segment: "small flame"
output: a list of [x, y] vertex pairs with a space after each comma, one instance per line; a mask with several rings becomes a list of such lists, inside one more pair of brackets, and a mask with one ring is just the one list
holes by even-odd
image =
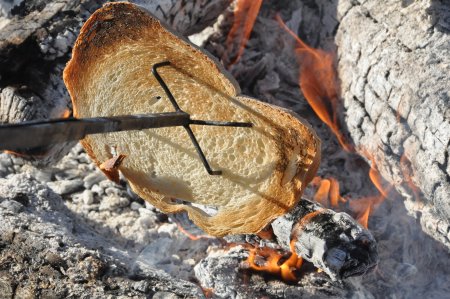
[[369, 176], [372, 182], [377, 189], [380, 193], [382, 198], [384, 199], [388, 197], [389, 192], [391, 191], [391, 187], [390, 186], [386, 188], [383, 185], [382, 181], [382, 177], [380, 173], [377, 168], [375, 161], [374, 161], [372, 157], [372, 164], [369, 172]]
[[[368, 222], [370, 214], [379, 207], [379, 206], [388, 196], [393, 186], [384, 187], [382, 177], [378, 169], [373, 156], [370, 156], [371, 164], [371, 168], [369, 172], [369, 176], [374, 186], [375, 186], [379, 193], [378, 195], [372, 196], [367, 197], [356, 200], [350, 201], [350, 206], [353, 212], [357, 214], [356, 218], [358, 222], [366, 228], [368, 228]], [[368, 153], [365, 154], [368, 155]]]
[[354, 214], [354, 218], [364, 227], [367, 229], [368, 227], [369, 216], [374, 208], [374, 205], [378, 203], [379, 203], [380, 196], [369, 196], [371, 197], [366, 197], [350, 201], [349, 204], [352, 214]]
[[[384, 187], [382, 177], [378, 170], [377, 166], [373, 157], [371, 156], [365, 151], [366, 155], [370, 156], [371, 163], [371, 167], [369, 171], [369, 176], [373, 184], [377, 189], [379, 194], [362, 198], [350, 200], [348, 202], [351, 212], [357, 221], [366, 228], [368, 228], [368, 222], [370, 214], [377, 209], [382, 202], [387, 198], [393, 186]], [[315, 177], [312, 184], [317, 188], [315, 193], [313, 199], [326, 207], [330, 207], [336, 210], [341, 209], [340, 203], [344, 203], [348, 201], [340, 195], [340, 189], [339, 182], [333, 178], [323, 179], [319, 177]], [[307, 218], [308, 215], [304, 217]]]
[[369, 204], [366, 209], [362, 214], [362, 215], [357, 218], [357, 220], [361, 225], [367, 229], [368, 227], [368, 223], [369, 217], [372, 207], [373, 206]]
[[340, 187], [339, 183], [335, 178], [323, 179], [319, 177], [316, 177], [313, 182], [318, 187], [313, 199], [318, 202], [322, 205], [326, 207], [338, 208], [341, 202], [346, 202], [346, 199], [340, 196]]
[[306, 99], [319, 118], [328, 126], [336, 136], [341, 146], [348, 152], [353, 152], [354, 148], [346, 139], [340, 130], [340, 126], [337, 115], [338, 105], [339, 105], [337, 77], [334, 68], [334, 56], [320, 49], [314, 49], [303, 42], [293, 31], [288, 28], [279, 15], [277, 15], [276, 19], [283, 29], [293, 36], [297, 42], [296, 52], [298, 59], [301, 63], [299, 83], [302, 91]]
[[[234, 22], [232, 28], [231, 28], [226, 40], [227, 49], [222, 58], [222, 60], [226, 63], [228, 67], [238, 62], [242, 55], [244, 51], [247, 42], [249, 38], [258, 14], [262, 4], [262, 0], [237, 0], [236, 6], [234, 12]], [[231, 60], [229, 56], [233, 53], [236, 53], [236, 56]], [[237, 43], [237, 50], [233, 48]]]
[[299, 280], [294, 272], [300, 269], [303, 263], [303, 259], [297, 255], [293, 249], [293, 242], [291, 242], [291, 252], [289, 257], [283, 262], [281, 262], [283, 255], [275, 249], [270, 248], [266, 247], [262, 248], [254, 248], [250, 249], [248, 258], [246, 262], [247, 262], [250, 268], [256, 271], [268, 273], [273, 275], [277, 275], [281, 276], [284, 281], [292, 282]]

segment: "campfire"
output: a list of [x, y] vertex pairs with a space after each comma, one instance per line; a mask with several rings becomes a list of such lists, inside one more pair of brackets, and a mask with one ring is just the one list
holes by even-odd
[[[228, 235], [222, 239], [209, 236], [194, 225], [185, 213], [165, 215], [140, 199], [118, 174], [117, 167], [126, 157], [118, 155], [102, 164], [117, 183], [107, 180], [79, 146], [46, 147], [37, 152], [6, 152], [0, 155], [0, 238], [0, 289], [10, 296], [31, 293], [59, 295], [168, 295], [221, 298], [252, 297], [286, 298], [307, 297], [411, 297], [444, 298], [448, 292], [450, 234], [448, 205], [450, 190], [448, 159], [450, 123], [448, 115], [449, 49], [441, 46], [449, 41], [449, 11], [441, 1], [386, 4], [383, 8], [373, 1], [360, 3], [338, 0], [325, 4], [320, 1], [230, 0], [170, 1], [129, 1], [143, 6], [173, 28], [213, 54], [241, 85], [242, 93], [291, 110], [308, 121], [322, 140], [322, 157], [320, 169], [295, 208], [275, 220], [257, 234]], [[82, 24], [104, 1], [46, 3], [15, 1], [13, 7], [0, 3], [0, 121], [6, 123], [71, 116], [69, 97], [62, 81], [61, 74]], [[33, 273], [30, 279], [22, 279], [25, 271]], [[209, 207], [201, 207], [209, 213], [216, 213]], [[18, 31], [25, 22], [29, 29]]]

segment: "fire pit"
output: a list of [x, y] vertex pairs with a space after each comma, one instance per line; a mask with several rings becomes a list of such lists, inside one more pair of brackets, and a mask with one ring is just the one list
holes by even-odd
[[[449, 99], [449, 10], [443, 1], [406, 1], [381, 5], [375, 1], [325, 1], [225, 0], [201, 1], [162, 0], [158, 1], [132, 1], [144, 7], [217, 57], [239, 82], [243, 93], [295, 111], [310, 123], [322, 140], [322, 160], [317, 176], [309, 186], [298, 206], [257, 234], [234, 235], [219, 239], [204, 234], [183, 214], [165, 215], [136, 196], [122, 179], [118, 184], [108, 180], [93, 164], [80, 145], [47, 148], [40, 152], [27, 153], [26, 157], [2, 153], [0, 158], [0, 290], [7, 299], [16, 296], [83, 297], [128, 296], [162, 298], [192, 297], [235, 298], [412, 297], [445, 298], [450, 291], [449, 254], [450, 184], [448, 158], [450, 134]], [[17, 1], [0, 6], [0, 120], [5, 123], [65, 116], [71, 109], [61, 74], [82, 23], [106, 1]]]

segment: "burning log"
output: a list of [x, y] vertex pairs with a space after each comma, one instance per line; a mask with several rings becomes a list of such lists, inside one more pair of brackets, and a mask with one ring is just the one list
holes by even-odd
[[362, 275], [374, 269], [378, 262], [378, 255], [376, 242], [371, 233], [346, 213], [333, 211], [307, 199], [302, 199], [294, 210], [287, 214], [276, 219], [271, 225], [273, 237], [268, 240], [256, 235], [241, 235], [225, 237], [227, 241], [235, 243], [252, 244], [259, 247], [281, 248], [286, 251], [290, 251], [310, 262], [330, 276], [333, 280]]
[[343, 105], [347, 112], [344, 117], [349, 132], [355, 144], [359, 149], [369, 151], [373, 156], [383, 177], [396, 187], [407, 198], [406, 205], [407, 209], [421, 219], [423, 229], [449, 247], [448, 232], [450, 228], [450, 166], [449, 161], [450, 123], [448, 90], [450, 85], [450, 48], [446, 45], [450, 44], [450, 11], [444, 1], [417, 1], [406, 4], [394, 2], [380, 6], [374, 1], [368, 1], [364, 3], [352, 4], [345, 9], [338, 10], [338, 15], [342, 15], [335, 39], [338, 53], [338, 61], [337, 68], [341, 82]]

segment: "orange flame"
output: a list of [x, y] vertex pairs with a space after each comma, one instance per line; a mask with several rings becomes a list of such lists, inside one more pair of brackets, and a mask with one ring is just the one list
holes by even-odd
[[281, 276], [284, 281], [297, 281], [298, 279], [295, 273], [301, 267], [303, 263], [303, 259], [297, 255], [293, 249], [293, 242], [291, 242], [291, 254], [284, 262], [280, 262], [284, 256], [274, 249], [266, 247], [262, 248], [254, 248], [250, 249], [248, 258], [246, 262], [247, 262], [250, 268], [256, 271], [268, 273], [273, 275], [277, 275]]
[[196, 235], [192, 234], [185, 229], [182, 225], [176, 222], [175, 222], [180, 232], [184, 234], [186, 236], [191, 240], [196, 241], [202, 239], [210, 239], [211, 237], [207, 235]]
[[334, 56], [320, 49], [314, 49], [303, 42], [293, 31], [288, 28], [279, 15], [276, 18], [278, 22], [290, 35], [294, 37], [298, 45], [296, 49], [296, 53], [299, 61], [301, 62], [299, 83], [302, 91], [306, 99], [319, 118], [329, 127], [336, 136], [340, 144], [347, 152], [354, 152], [354, 147], [349, 143], [341, 132], [337, 114], [339, 104], [337, 79], [334, 69]]
[[335, 178], [323, 179], [317, 176], [312, 183], [319, 187], [318, 188], [313, 198], [313, 200], [317, 201], [322, 205], [326, 207], [330, 207], [337, 208], [339, 207], [339, 203], [344, 202], [347, 200], [340, 196], [340, 189], [339, 182]]
[[[258, 14], [262, 4], [262, 0], [238, 0], [234, 12], [234, 22], [232, 28], [231, 28], [226, 40], [227, 49], [222, 58], [225, 63], [227, 63], [227, 68], [238, 62], [242, 55], [244, 51], [247, 42], [249, 38]], [[230, 55], [237, 52], [237, 53], [234, 59], [230, 59], [229, 56]], [[234, 49], [234, 45], [238, 44], [237, 45], [238, 49]]]
[[357, 214], [356, 218], [358, 222], [366, 228], [368, 228], [368, 220], [371, 213], [378, 208], [381, 203], [386, 199], [391, 191], [392, 187], [390, 184], [388, 187], [384, 187], [382, 177], [378, 169], [374, 159], [371, 155], [366, 152], [366, 155], [370, 156], [371, 163], [371, 167], [369, 172], [369, 176], [374, 186], [375, 186], [379, 193], [378, 195], [366, 197], [361, 199], [351, 201], [350, 206], [353, 212]]
[[[369, 176], [373, 184], [377, 189], [379, 194], [349, 201], [349, 206], [352, 213], [357, 221], [366, 228], [368, 228], [368, 222], [370, 214], [377, 209], [382, 202], [387, 198], [393, 186], [384, 187], [382, 177], [378, 170], [377, 166], [373, 157], [366, 151], [363, 152], [370, 157], [371, 163], [371, 167], [369, 171]], [[335, 178], [324, 179], [318, 177], [314, 178], [312, 185], [317, 187], [316, 191], [313, 197], [314, 200], [326, 207], [331, 207], [336, 210], [340, 208], [340, 203], [344, 203], [348, 201], [340, 195], [340, 190], [339, 183]]]
[[363, 150], [364, 155], [370, 159], [371, 163], [371, 167], [369, 172], [369, 176], [372, 182], [377, 189], [380, 193], [381, 200], [383, 200], [387, 198], [392, 189], [392, 185], [388, 184], [388, 186], [384, 188], [383, 179], [378, 169], [374, 156], [365, 150]]

